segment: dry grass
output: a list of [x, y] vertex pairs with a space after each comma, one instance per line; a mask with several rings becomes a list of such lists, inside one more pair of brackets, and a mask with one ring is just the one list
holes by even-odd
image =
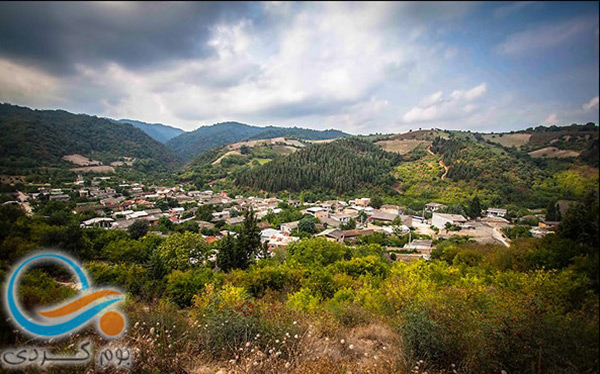
[[580, 153], [576, 151], [570, 150], [562, 150], [555, 147], [547, 147], [540, 149], [528, 153], [530, 157], [535, 158], [563, 158], [578, 157]]
[[516, 134], [502, 134], [502, 137], [498, 134], [493, 134], [483, 135], [484, 139], [501, 145], [505, 147], [510, 147], [514, 146], [518, 148], [523, 146], [528, 143], [531, 137], [531, 134], [518, 133]]
[[76, 165], [83, 166], [90, 166], [99, 165], [103, 164], [99, 161], [89, 159], [86, 157], [79, 154], [73, 154], [69, 155], [66, 155], [61, 158]]
[[86, 172], [107, 173], [115, 173], [115, 169], [111, 166], [108, 166], [104, 165], [102, 166], [90, 166], [86, 167], [74, 168], [69, 169], [70, 171], [79, 172]]
[[405, 154], [413, 150], [422, 144], [426, 148], [432, 143], [424, 140], [410, 139], [394, 139], [392, 140], [386, 140], [375, 143], [380, 146], [386, 151], [401, 154]]

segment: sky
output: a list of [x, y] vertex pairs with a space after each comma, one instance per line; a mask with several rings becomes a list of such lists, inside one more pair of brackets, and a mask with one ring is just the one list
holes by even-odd
[[403, 132], [420, 128], [468, 129], [475, 131], [508, 131], [533, 126], [599, 122], [599, 2], [384, 2], [344, 3], [240, 2], [167, 2], [1, 2], [0, 7], [0, 101], [42, 109], [60, 109], [112, 118], [126, 118], [171, 125], [188, 131], [204, 125], [231, 120], [255, 125], [298, 126], [319, 129], [335, 128], [354, 134]]

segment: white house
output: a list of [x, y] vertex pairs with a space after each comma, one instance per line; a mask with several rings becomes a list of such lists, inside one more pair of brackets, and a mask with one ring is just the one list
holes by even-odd
[[461, 215], [456, 214], [438, 213], [434, 212], [432, 218], [432, 226], [433, 226], [439, 229], [444, 229], [447, 222], [448, 224], [455, 225], [459, 225], [464, 223], [468, 220]]
[[488, 208], [487, 211], [487, 216], [490, 217], [505, 217], [507, 213], [507, 211], [506, 209], [494, 208]]
[[112, 227], [114, 220], [111, 218], [98, 217], [83, 221], [80, 225], [81, 228], [108, 228]]

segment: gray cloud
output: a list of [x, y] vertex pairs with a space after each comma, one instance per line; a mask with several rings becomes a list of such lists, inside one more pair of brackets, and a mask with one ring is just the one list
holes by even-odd
[[108, 2], [89, 3], [85, 2], [5, 2], [0, 5], [0, 52], [1, 56], [32, 62], [56, 74], [71, 73], [76, 64], [88, 64], [92, 65], [109, 62], [115, 62], [127, 67], [138, 68], [159, 64], [172, 59], [204, 57], [213, 51], [206, 44], [212, 26], [220, 22], [231, 21], [250, 14], [251, 3], [199, 2], [172, 3], [168, 2], [132, 2], [128, 3]]

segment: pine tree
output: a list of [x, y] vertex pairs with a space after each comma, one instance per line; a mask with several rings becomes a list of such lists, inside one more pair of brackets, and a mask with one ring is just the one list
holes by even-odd
[[547, 208], [546, 219], [548, 221], [559, 221], [561, 218], [560, 212], [557, 208], [557, 202], [555, 201], [551, 201], [548, 206]]

